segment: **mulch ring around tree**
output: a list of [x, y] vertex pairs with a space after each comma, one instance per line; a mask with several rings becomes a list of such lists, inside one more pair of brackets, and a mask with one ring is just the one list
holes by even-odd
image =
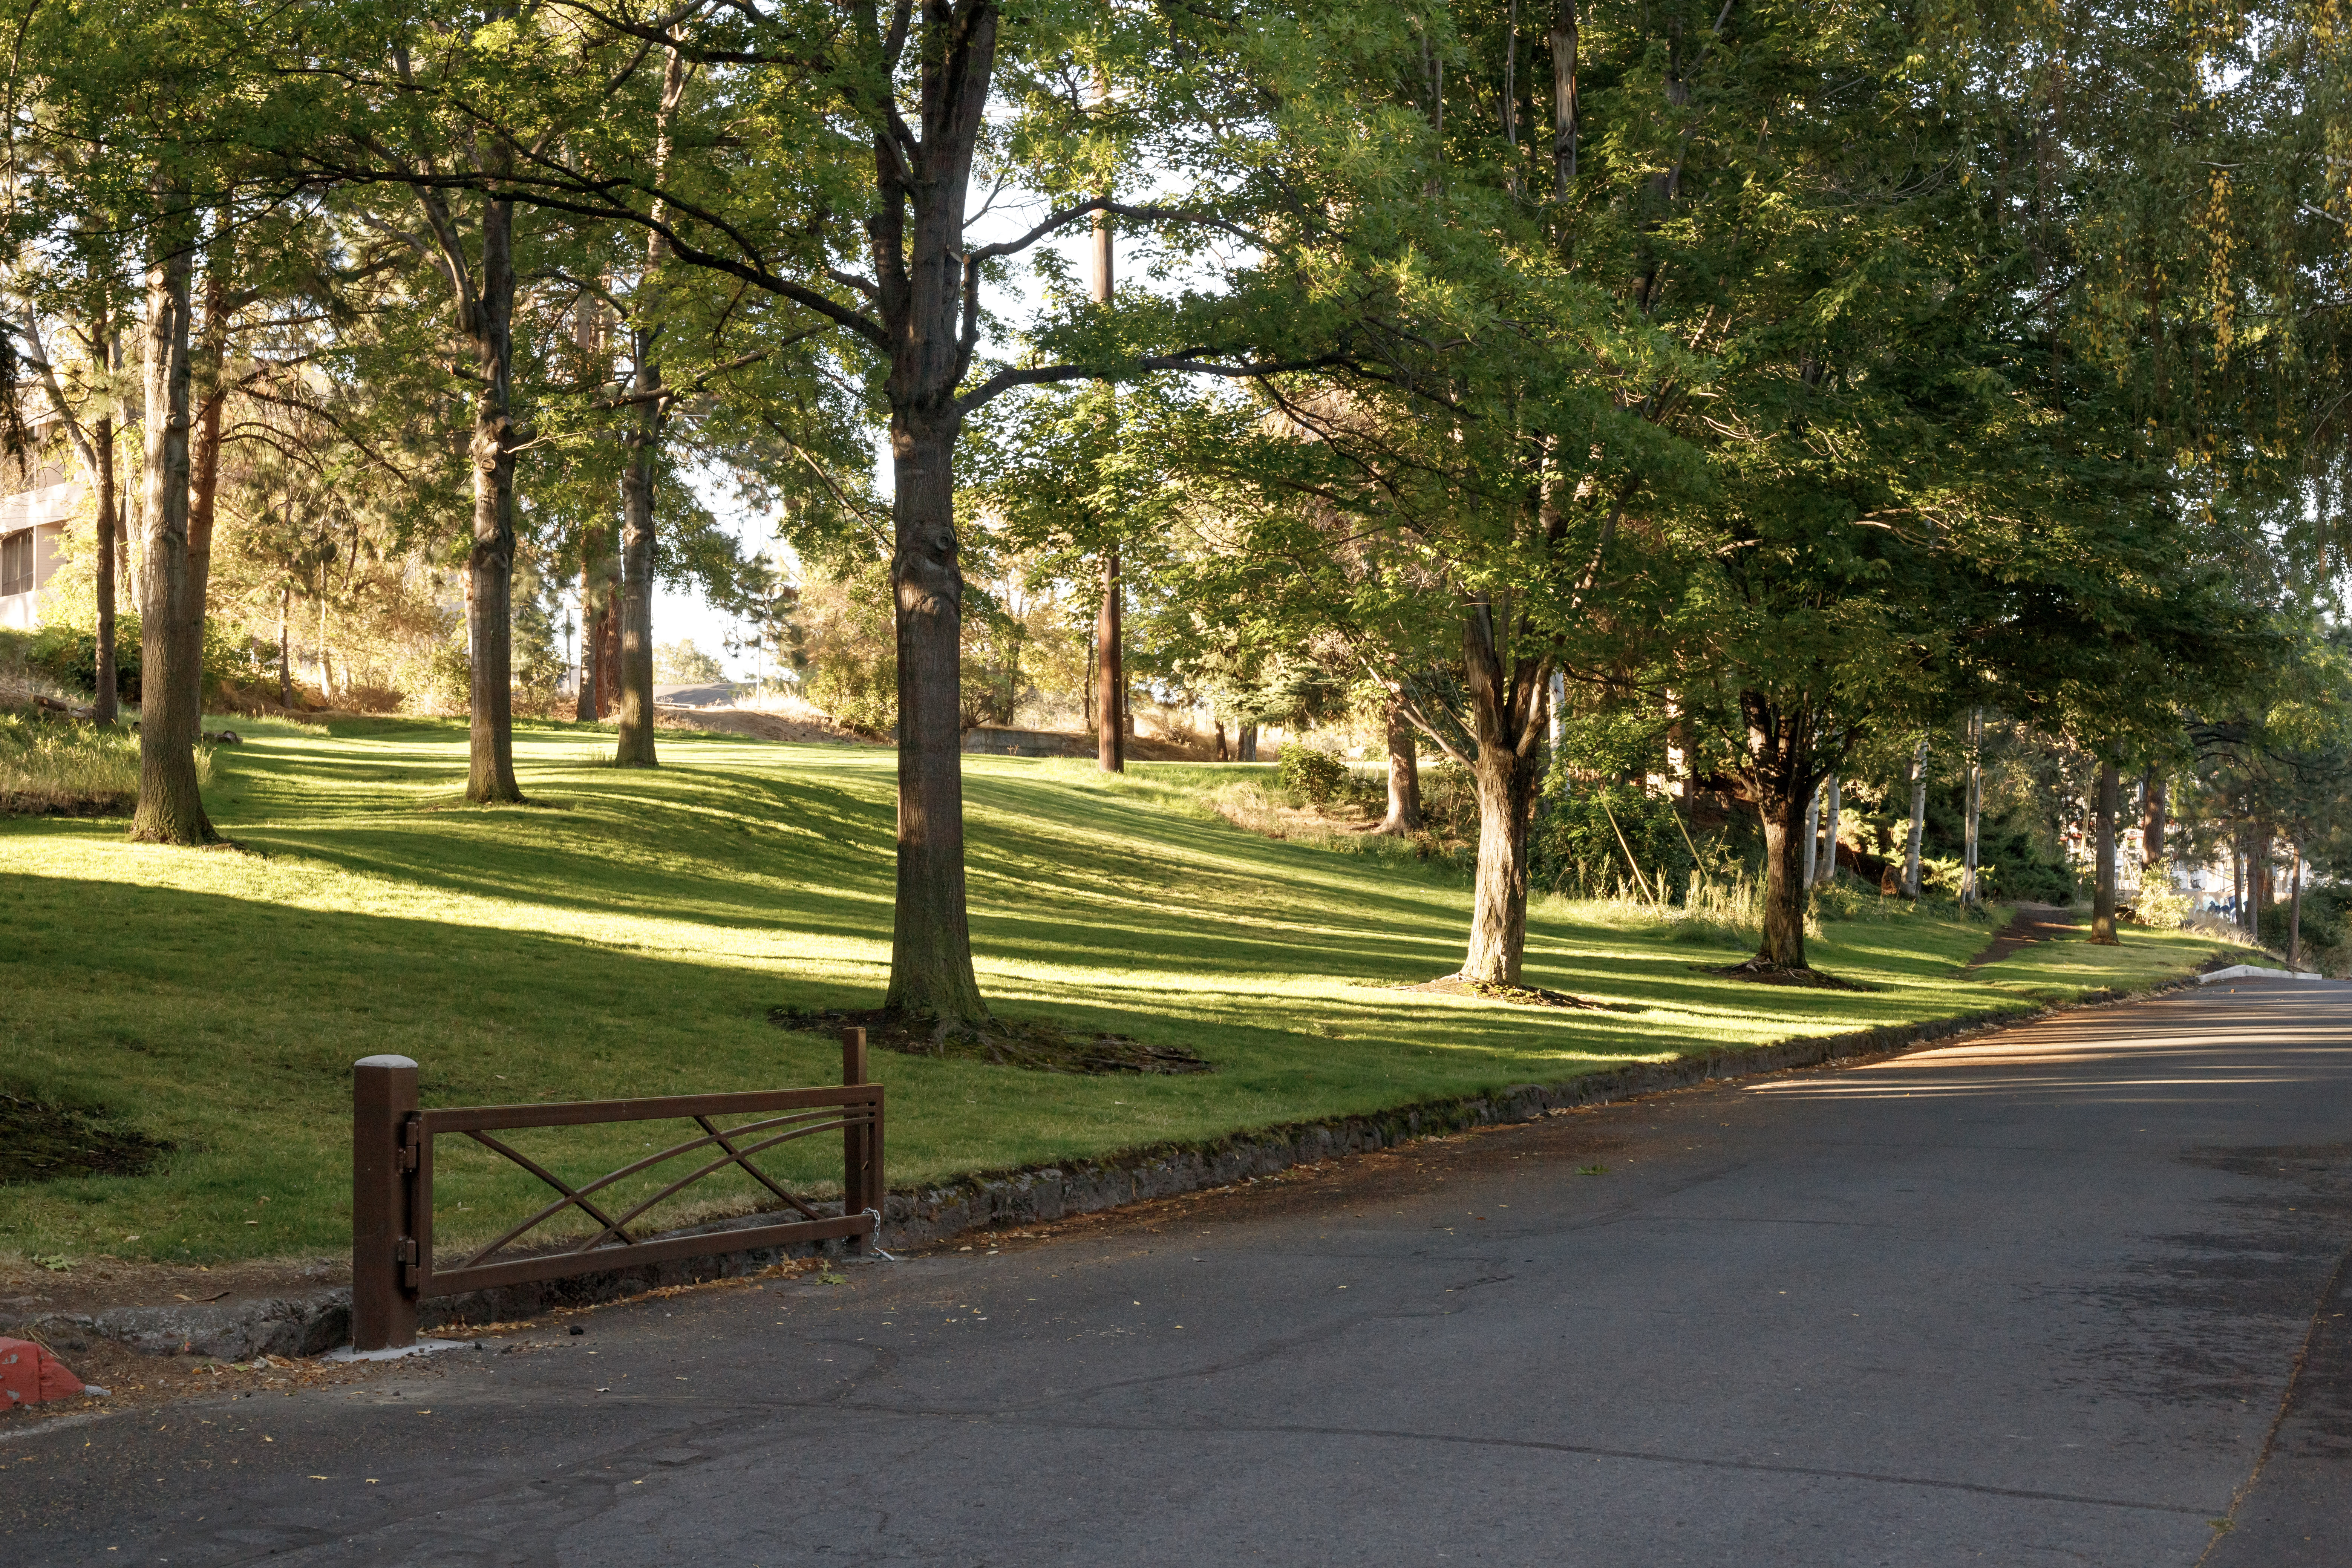
[[110, 1122], [100, 1113], [0, 1092], [0, 1186], [98, 1174], [132, 1175], [142, 1173], [173, 1146]]
[[1549, 989], [1470, 980], [1457, 973], [1420, 983], [1400, 985], [1395, 988], [1405, 991], [1475, 996], [1517, 1005], [1582, 1010], [1630, 1010]]
[[1213, 1066], [1185, 1047], [1149, 1044], [1123, 1035], [1070, 1031], [1047, 1020], [993, 1019], [985, 1027], [960, 1026], [884, 1010], [836, 1011], [777, 1008], [769, 1012], [770, 1022], [793, 1032], [835, 1035], [844, 1027], [865, 1027], [870, 1045], [908, 1055], [975, 1061], [1045, 1072], [1087, 1075], [1131, 1073], [1173, 1075], [1211, 1072]]
[[1714, 976], [1761, 984], [1850, 992], [1870, 992], [1880, 988], [1807, 967], [1792, 967], [1771, 964], [1759, 958], [1753, 958], [1738, 964], [1724, 966], [1691, 965], [1696, 972]]

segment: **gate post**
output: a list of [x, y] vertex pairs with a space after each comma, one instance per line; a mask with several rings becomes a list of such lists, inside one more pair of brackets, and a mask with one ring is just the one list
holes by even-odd
[[354, 1352], [404, 1347], [415, 1342], [418, 1321], [418, 1299], [404, 1265], [404, 1249], [414, 1245], [409, 1125], [418, 1110], [417, 1063], [402, 1056], [380, 1055], [361, 1059], [354, 1066], [352, 1342]]
[[[850, 1126], [844, 1129], [843, 1213], [845, 1217], [858, 1213], [869, 1204], [870, 1183], [867, 1173], [872, 1157], [873, 1142], [870, 1130], [864, 1126]], [[842, 1032], [842, 1081], [845, 1087], [861, 1086], [866, 1082], [866, 1031], [861, 1027], [845, 1027]], [[845, 1237], [845, 1247], [852, 1251], [863, 1251], [867, 1244], [863, 1237]]]

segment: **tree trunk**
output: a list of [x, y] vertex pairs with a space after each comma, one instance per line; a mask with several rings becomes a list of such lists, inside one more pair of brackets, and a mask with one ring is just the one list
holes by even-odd
[[1904, 887], [1907, 895], [1916, 900], [1921, 896], [1921, 865], [1927, 798], [1927, 742], [1924, 736], [1916, 744], [1911, 768], [1910, 813], [1906, 846]]
[[97, 470], [96, 559], [95, 563], [96, 632], [93, 717], [98, 723], [113, 725], [119, 719], [118, 697], [119, 679], [116, 656], [116, 488], [114, 466], [114, 422], [110, 414], [95, 420], [94, 448]]
[[278, 636], [279, 700], [281, 708], [291, 708], [290, 658], [290, 633], [289, 629], [291, 585], [282, 584]]
[[1803, 821], [1804, 837], [1801, 854], [1802, 886], [1809, 890], [1817, 884], [1819, 877], [1818, 862], [1820, 834], [1821, 789], [1817, 787], [1807, 798]]
[[1761, 938], [1758, 952], [1745, 967], [1767, 971], [1801, 971], [1809, 968], [1805, 948], [1805, 923], [1811, 888], [1808, 862], [1815, 845], [1811, 805], [1822, 782], [1811, 747], [1819, 717], [1808, 705], [1789, 710], [1760, 691], [1743, 691], [1740, 705], [1746, 733], [1747, 763], [1741, 775], [1743, 798], [1756, 807], [1765, 838], [1765, 880]]
[[185, 677], [194, 683], [190, 699], [201, 719], [203, 670], [201, 659], [220, 470], [226, 394], [226, 362], [227, 351], [228, 271], [234, 265], [234, 228], [217, 235], [210, 250], [205, 289], [205, 321], [201, 374], [203, 391], [194, 450], [189, 515], [189, 579], [195, 622], [194, 635], [199, 656]]
[[[655, 484], [669, 410], [656, 346], [659, 332], [660, 268], [669, 254], [667, 238], [656, 227], [648, 232], [645, 279], [633, 313], [632, 342], [635, 371], [636, 422], [623, 482], [621, 647], [621, 708], [615, 762], [622, 766], [656, 766], [652, 606], [655, 547]], [[671, 133], [686, 78], [682, 56], [674, 46], [667, 51], [663, 92], [657, 110], [653, 176], [658, 188], [671, 153]], [[657, 200], [651, 211], [656, 223], [661, 222], [667, 208]]]
[[2166, 857], [2168, 828], [2167, 783], [2164, 774], [2153, 763], [2146, 771], [2144, 785], [2145, 810], [2143, 823], [2143, 848], [2145, 861], [2151, 866], [2161, 863]]
[[1977, 906], [1982, 901], [1979, 878], [1979, 836], [1982, 783], [1981, 757], [1982, 710], [1973, 710], [1967, 724], [1968, 752], [1964, 805], [1964, 835], [1960, 900], [1965, 906]]
[[1805, 924], [1808, 882], [1804, 872], [1811, 846], [1810, 809], [1803, 803], [1812, 799], [1812, 792], [1774, 785], [1759, 790], [1759, 811], [1765, 839], [1766, 871], [1761, 940], [1754, 963], [1759, 967], [1780, 970], [1803, 970], [1809, 967], [1805, 946]]
[[[333, 673], [330, 648], [328, 581], [325, 568], [322, 564], [320, 574], [319, 614], [319, 660], [320, 680], [323, 701], [331, 706], [334, 697]], [[470, 640], [471, 610], [470, 576], [468, 582], [467, 608]]]
[[1550, 673], [1549, 660], [1513, 656], [1508, 642], [1514, 630], [1507, 610], [1499, 611], [1484, 593], [1466, 606], [1463, 639], [1465, 687], [1477, 753], [1471, 759], [1481, 816], [1471, 930], [1460, 977], [1472, 983], [1518, 985], [1524, 954], [1528, 874], [1527, 838], [1538, 786], [1544, 688]]
[[1549, 42], [1554, 68], [1554, 163], [1556, 200], [1566, 202], [1577, 172], [1578, 137], [1578, 99], [1577, 74], [1580, 0], [1558, 0]]
[[1400, 836], [1420, 833], [1423, 826], [1418, 775], [1417, 740], [1401, 701], [1391, 701], [1386, 715], [1388, 812], [1376, 832]]
[[619, 584], [616, 555], [607, 559], [613, 568], [605, 581], [596, 623], [596, 642], [598, 667], [596, 689], [596, 718], [600, 721], [616, 716], [620, 702], [620, 684]]
[[899, 759], [897, 885], [891, 979], [885, 1006], [904, 1015], [969, 1025], [989, 1020], [970, 956], [961, 787], [960, 635], [962, 583], [958, 555], [951, 459], [961, 421], [952, 411], [928, 420], [900, 414], [892, 420], [896, 548], [891, 570], [896, 597]]
[[2095, 890], [2091, 942], [2105, 945], [2116, 945], [2116, 821], [2119, 801], [2119, 775], [2116, 763], [2103, 759], [2099, 772], [2095, 816]]
[[487, 197], [481, 204], [480, 287], [471, 334], [479, 378], [470, 449], [473, 466], [473, 542], [467, 564], [472, 591], [468, 619], [472, 652], [467, 799], [478, 804], [519, 802], [523, 798], [514, 771], [511, 731], [515, 437], [511, 410], [512, 314], [515, 287], [512, 248], [513, 203]]
[[1103, 694], [1100, 705], [1100, 721], [1097, 724], [1098, 769], [1104, 772], [1123, 772], [1126, 759], [1126, 686], [1123, 665], [1122, 592], [1119, 552], [1114, 546], [1106, 548], [1103, 554], [1101, 594], [1095, 637], [1097, 658], [1097, 686]]
[[1822, 792], [1822, 862], [1816, 886], [1829, 886], [1834, 882], [1837, 873], [1837, 847], [1841, 823], [1842, 799], [1840, 782], [1837, 775], [1833, 774], [1824, 781]]
[[[1127, 697], [1123, 654], [1123, 594], [1120, 556], [1117, 544], [1106, 539], [1102, 553], [1102, 581], [1096, 637], [1098, 665], [1097, 683], [1102, 693], [1102, 721], [1097, 725], [1098, 769], [1104, 772], [1123, 772], [1126, 761]], [[1099, 211], [1091, 216], [1092, 258], [1091, 296], [1097, 306], [1107, 308], [1114, 292], [1114, 233], [1111, 215]], [[1107, 102], [1108, 92], [1106, 73], [1098, 66], [1095, 78], [1096, 102]], [[1112, 194], [1107, 189], [1098, 193], [1107, 198]]]
[[[656, 766], [652, 608], [655, 540], [653, 510], [656, 464], [665, 416], [658, 409], [640, 409], [640, 426], [633, 435], [623, 482], [623, 517], [618, 612], [619, 720], [615, 763], [626, 766]], [[658, 368], [648, 364], [641, 373], [641, 385], [647, 375], [658, 385]]]
[[1461, 978], [1476, 983], [1512, 985], [1520, 984], [1524, 952], [1528, 878], [1527, 839], [1536, 793], [1536, 760], [1499, 743], [1481, 746], [1473, 768], [1481, 816], [1472, 922]]
[[[155, 241], [158, 254], [147, 269], [144, 331], [146, 550], [142, 569], [141, 776], [137, 809], [129, 835], [135, 841], [196, 846], [218, 839], [203, 808], [194, 751], [201, 739], [201, 710], [193, 699], [200, 676], [201, 605], [194, 601], [189, 559], [190, 404], [190, 300], [194, 237], [193, 220], [184, 214], [166, 214]], [[165, 191], [164, 202], [185, 201], [184, 193]]]
[[2262, 915], [2273, 900], [2272, 893], [2272, 835], [2267, 824], [2258, 828], [2250, 845], [2249, 881], [2251, 886], [2251, 920], [2247, 928], [2258, 944], [2263, 941]]
[[1258, 760], [1258, 726], [1253, 722], [1237, 726], [1236, 742], [1236, 759], [1241, 762], [1254, 763]]
[[601, 650], [598, 637], [601, 613], [598, 570], [602, 550], [601, 531], [592, 526], [583, 531], [580, 584], [581, 610], [579, 678], [574, 721], [592, 723], [600, 718], [598, 672]]
[[2300, 935], [2300, 917], [2303, 885], [2303, 859], [2299, 843], [2291, 846], [2294, 858], [2290, 918], [2290, 936], [2288, 958], [2290, 969], [2301, 970]]

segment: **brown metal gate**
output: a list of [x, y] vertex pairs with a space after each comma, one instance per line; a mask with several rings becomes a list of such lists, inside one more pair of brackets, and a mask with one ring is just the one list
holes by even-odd
[[[354, 1067], [352, 1347], [358, 1352], [413, 1343], [423, 1299], [644, 1264], [843, 1237], [858, 1247], [878, 1236], [883, 1201], [883, 1087], [866, 1081], [865, 1032], [845, 1030], [842, 1086], [585, 1102], [419, 1109], [416, 1063], [402, 1057], [371, 1057]], [[458, 1264], [443, 1268], [434, 1258], [434, 1141], [443, 1134], [462, 1135], [512, 1162], [552, 1189], [557, 1197]], [[493, 1134], [518, 1129], [689, 1119], [701, 1131], [576, 1188]], [[693, 1235], [632, 1237], [628, 1228], [657, 1205], [703, 1179], [731, 1169], [745, 1172], [798, 1217], [774, 1224]], [[844, 1197], [839, 1214], [826, 1215], [770, 1177], [751, 1157], [780, 1144], [836, 1130], [844, 1138]], [[625, 1208], [599, 1198], [619, 1183], [666, 1163], [702, 1152], [712, 1152], [682, 1177]], [[551, 1250], [516, 1255], [510, 1250], [541, 1225], [572, 1210], [602, 1227], [585, 1239]]]

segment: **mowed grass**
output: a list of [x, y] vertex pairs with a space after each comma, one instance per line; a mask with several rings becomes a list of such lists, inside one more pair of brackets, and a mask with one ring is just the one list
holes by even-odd
[[[457, 723], [383, 721], [315, 729], [242, 722], [248, 743], [215, 752], [210, 808], [244, 850], [172, 850], [125, 844], [120, 823], [0, 820], [0, 1089], [103, 1109], [176, 1149], [155, 1171], [0, 1188], [0, 1251], [198, 1262], [348, 1249], [351, 1063], [384, 1051], [417, 1059], [427, 1105], [599, 1098], [837, 1082], [838, 1046], [771, 1025], [771, 1008], [877, 1005], [887, 980], [893, 889], [893, 752], [664, 733], [659, 771], [609, 768], [610, 733], [558, 724], [518, 731], [517, 768], [533, 805], [481, 810], [462, 804], [466, 733]], [[877, 1052], [874, 1069], [889, 1089], [888, 1174], [894, 1186], [1577, 1075], [1625, 1061], [2050, 1001], [2189, 967], [2211, 942], [2137, 931], [2116, 951], [2063, 942], [1963, 973], [1989, 926], [1912, 916], [1830, 926], [1814, 962], [1874, 987], [1861, 994], [1756, 986], [1697, 973], [1741, 951], [1672, 940], [1656, 921], [1541, 900], [1530, 919], [1527, 981], [1611, 1005], [1569, 1012], [1398, 990], [1459, 963], [1469, 892], [1458, 870], [1261, 838], [1220, 821], [1200, 801], [1232, 769], [1144, 764], [1118, 779], [1081, 762], [966, 758], [972, 941], [982, 984], [998, 1010], [1190, 1047], [1216, 1066], [1208, 1076], [1076, 1078]], [[442, 1140], [437, 1222], [443, 1241], [487, 1238], [537, 1205], [535, 1184], [457, 1139]], [[663, 1141], [668, 1126], [530, 1134], [522, 1145], [579, 1181]], [[837, 1178], [837, 1139], [788, 1145], [781, 1168], [815, 1187]], [[752, 1206], [749, 1184], [716, 1189], [677, 1217]]]

